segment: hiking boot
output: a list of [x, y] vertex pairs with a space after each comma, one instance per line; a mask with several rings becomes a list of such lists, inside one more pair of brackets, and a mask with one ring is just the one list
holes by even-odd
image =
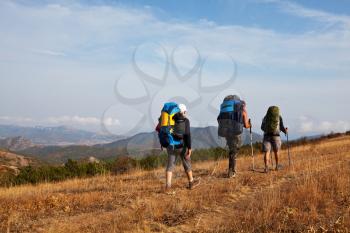
[[193, 179], [193, 181], [190, 181], [189, 184], [188, 189], [192, 190], [193, 189], [199, 185], [200, 184], [200, 180], [198, 179]]
[[228, 178], [235, 178], [236, 176], [236, 172], [231, 170], [230, 170], [228, 174]]
[[276, 171], [282, 170], [282, 165], [276, 165], [275, 170]]
[[175, 191], [170, 187], [172, 186], [166, 186], [164, 190], [164, 193], [168, 195], [175, 195]]

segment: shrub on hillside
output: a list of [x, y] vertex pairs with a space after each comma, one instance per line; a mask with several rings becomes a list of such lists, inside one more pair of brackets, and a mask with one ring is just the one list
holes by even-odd
[[80, 163], [80, 164], [76, 161], [72, 160], [68, 160], [64, 166], [44, 166], [36, 167], [28, 166], [20, 169], [19, 174], [13, 179], [11, 181], [12, 184], [24, 184], [29, 183], [34, 184], [42, 182], [52, 182], [61, 181], [69, 178], [94, 176], [99, 174], [103, 174], [107, 172], [105, 165], [101, 163]]
[[68, 160], [65, 164], [64, 166], [67, 171], [67, 173], [68, 173], [70, 177], [74, 177], [76, 176], [80, 177], [84, 175], [85, 174], [87, 173], [83, 171], [82, 170], [79, 166], [78, 162], [71, 159], [68, 159]]
[[326, 136], [328, 139], [336, 138], [341, 136], [344, 134], [340, 133], [336, 133], [332, 132]]
[[44, 182], [59, 181], [66, 179], [69, 175], [68, 171], [64, 167], [44, 166], [33, 168], [35, 167], [29, 166], [20, 169], [20, 173], [16, 176], [15, 183], [17, 184], [21, 184], [30, 183], [35, 184], [40, 182]]
[[16, 178], [15, 174], [14, 174], [10, 172], [3, 172], [5, 173], [0, 173], [0, 187], [9, 187], [14, 185], [15, 183], [15, 178]]
[[111, 172], [115, 174], [122, 174], [128, 172], [136, 167], [137, 163], [136, 160], [130, 157], [126, 156], [119, 156], [113, 163], [112, 167], [111, 168]]
[[[251, 156], [251, 146], [249, 145], [245, 145], [240, 148], [238, 156]], [[262, 152], [262, 143], [260, 142], [255, 142], [257, 143], [253, 143], [253, 147], [254, 153], [257, 153]]]
[[219, 147], [216, 148], [203, 149], [199, 149], [195, 150], [192, 152], [191, 159], [193, 161], [199, 161], [212, 160], [216, 160], [221, 158], [225, 158], [227, 155], [226, 150], [223, 149]]
[[143, 158], [139, 160], [138, 159], [138, 164], [140, 168], [147, 170], [149, 170], [157, 168], [164, 165], [166, 161], [167, 156], [162, 156], [162, 154], [158, 155], [150, 155]]
[[107, 171], [106, 167], [101, 163], [84, 163], [83, 166], [85, 170], [86, 168], [86, 176], [93, 176], [98, 175], [105, 174]]

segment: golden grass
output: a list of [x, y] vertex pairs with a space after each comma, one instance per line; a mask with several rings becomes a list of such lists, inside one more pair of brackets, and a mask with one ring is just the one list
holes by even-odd
[[[35, 186], [29, 185], [0, 189], [0, 232], [293, 232], [350, 232], [350, 137], [341, 137], [324, 141], [320, 143], [292, 148], [293, 166], [289, 169], [286, 151], [282, 151], [282, 164], [286, 165], [284, 170], [267, 174], [250, 171], [251, 158], [238, 158], [238, 176], [234, 179], [225, 179], [227, 161], [222, 160], [218, 163], [211, 161], [194, 164], [194, 175], [201, 178], [201, 186], [191, 191], [186, 189], [187, 182], [181, 167], [177, 167], [174, 182], [175, 195], [167, 195], [163, 193], [164, 175], [164, 168], [153, 171], [135, 171], [129, 174], [117, 176], [108, 175], [86, 179], [76, 179], [58, 183], [39, 184]], [[262, 156], [260, 153], [256, 158], [257, 167], [263, 168]], [[210, 175], [216, 166], [215, 173]]]

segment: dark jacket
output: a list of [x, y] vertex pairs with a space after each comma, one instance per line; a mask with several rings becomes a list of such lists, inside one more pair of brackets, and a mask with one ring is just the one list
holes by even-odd
[[183, 132], [181, 132], [181, 135], [177, 135], [178, 138], [183, 139], [184, 145], [185, 148], [191, 149], [191, 136], [190, 127], [190, 123], [189, 119], [184, 116], [184, 115], [180, 113], [176, 113], [173, 118], [175, 122], [175, 126], [179, 121], [184, 121], [185, 126]]

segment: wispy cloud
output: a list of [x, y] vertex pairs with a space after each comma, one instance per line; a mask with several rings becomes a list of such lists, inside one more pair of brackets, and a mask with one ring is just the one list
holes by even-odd
[[63, 124], [72, 125], [76, 124], [81, 125], [99, 125], [101, 121], [100, 120], [99, 118], [94, 117], [90, 117], [72, 116], [62, 116], [58, 117], [51, 117], [47, 118], [46, 122], [53, 124]]
[[[131, 49], [143, 41], [165, 42], [169, 48], [194, 43], [204, 56], [222, 51], [232, 54], [237, 61], [244, 64], [262, 67], [266, 66], [313, 69], [346, 69], [344, 64], [350, 61], [349, 55], [344, 52], [350, 50], [349, 40], [350, 36], [346, 31], [333, 30], [296, 35], [284, 34], [273, 30], [235, 25], [223, 26], [204, 20], [196, 22], [164, 21], [157, 18], [150, 10], [125, 8], [116, 6], [88, 6], [76, 4], [48, 5], [38, 8], [11, 3], [11, 7], [3, 5], [0, 18], [3, 23], [10, 18], [13, 23], [13, 29], [9, 31], [0, 28], [0, 32], [10, 38], [4, 41], [3, 45], [5, 54], [23, 54], [18, 45], [31, 47], [34, 53], [56, 57], [66, 56], [65, 51], [69, 51], [77, 59], [99, 63], [104, 63], [121, 59], [125, 61], [125, 56], [131, 53]], [[350, 20], [347, 16], [340, 16], [307, 8], [291, 2], [273, 1], [277, 3], [285, 12], [302, 17], [306, 17], [326, 22], [348, 24]], [[32, 28], [30, 35], [24, 38], [22, 26]], [[27, 60], [37, 59], [26, 55]]]
[[263, 0], [260, 2], [277, 4], [280, 8], [283, 11], [292, 15], [304, 18], [307, 18], [321, 22], [323, 22], [329, 24], [329, 26], [333, 25], [337, 25], [344, 26], [348, 28], [350, 27], [350, 17], [346, 15], [342, 15], [334, 14], [320, 10], [316, 9], [308, 8], [296, 3], [290, 1], [274, 0]]
[[[78, 116], [77, 115], [73, 116], [63, 115], [65, 116], [53, 116], [39, 119], [35, 119], [27, 117], [11, 116], [0, 116], [0, 123], [21, 124], [19, 125], [27, 124], [34, 125], [32, 124], [54, 125], [80, 126], [99, 126], [101, 123], [101, 119], [96, 117], [92, 117]], [[104, 124], [107, 126], [116, 126], [120, 125], [120, 121], [115, 118], [109, 117], [104, 119]]]
[[66, 56], [66, 54], [62, 52], [50, 50], [40, 49], [32, 49], [31, 51], [34, 53], [45, 55], [54, 56]]

